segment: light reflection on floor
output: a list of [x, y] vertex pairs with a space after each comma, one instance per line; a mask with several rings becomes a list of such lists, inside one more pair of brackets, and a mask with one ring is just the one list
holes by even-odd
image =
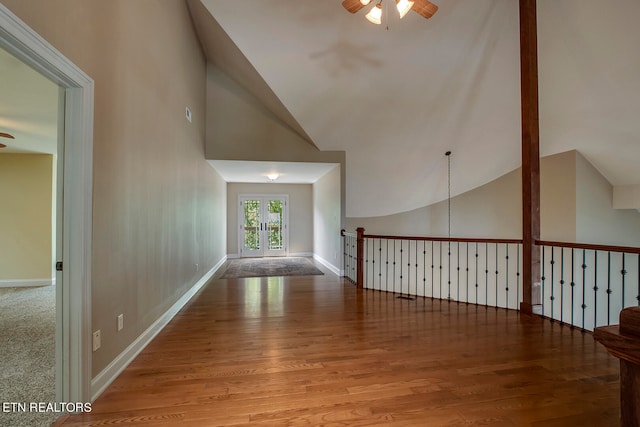
[[284, 277], [269, 277], [267, 278], [249, 278], [245, 279], [244, 291], [244, 314], [246, 318], [271, 317], [284, 316], [284, 307], [283, 303], [284, 295]]

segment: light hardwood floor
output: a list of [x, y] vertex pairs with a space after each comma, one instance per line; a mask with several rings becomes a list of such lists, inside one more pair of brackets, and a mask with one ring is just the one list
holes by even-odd
[[413, 302], [375, 291], [357, 291], [352, 284], [330, 274], [320, 276], [252, 279], [212, 280], [97, 400], [90, 414], [68, 416], [56, 423], [65, 426], [141, 425], [184, 426], [237, 426], [248, 425], [289, 426], [451, 426], [474, 425], [507, 426], [618, 426], [618, 362], [589, 335], [512, 311], [419, 298]]

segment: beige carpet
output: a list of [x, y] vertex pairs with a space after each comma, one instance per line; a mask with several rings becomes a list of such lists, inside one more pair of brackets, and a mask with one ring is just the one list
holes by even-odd
[[228, 262], [227, 268], [221, 278], [225, 279], [230, 278], [264, 277], [290, 276], [323, 275], [324, 273], [316, 267], [310, 258], [300, 257], [273, 257], [271, 258], [248, 258], [234, 259]]
[[[34, 402], [55, 402], [55, 286], [33, 288], [0, 288], [0, 404], [11, 402], [29, 403]], [[29, 412], [4, 412], [0, 406], [0, 426], [20, 427], [25, 426], [49, 426], [60, 414]]]

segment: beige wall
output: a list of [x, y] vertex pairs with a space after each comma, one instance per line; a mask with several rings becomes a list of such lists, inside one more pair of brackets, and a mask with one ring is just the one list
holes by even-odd
[[320, 151], [314, 146], [302, 138], [283, 122], [270, 112], [252, 95], [213, 65], [209, 64], [207, 68], [207, 105], [206, 158], [214, 160], [298, 161], [341, 163], [344, 159], [344, 152]]
[[313, 184], [313, 229], [314, 241], [313, 250], [314, 254], [330, 264], [336, 269], [340, 270], [342, 260], [340, 232], [341, 226], [340, 205], [341, 201], [340, 180], [340, 167], [338, 165]]
[[[541, 158], [541, 240], [636, 246], [640, 244], [640, 214], [633, 210], [616, 210], [612, 208], [612, 185], [576, 150]], [[451, 232], [453, 237], [521, 238], [521, 171], [517, 169], [485, 185], [453, 198], [451, 202]], [[384, 217], [362, 218], [347, 218], [346, 223], [348, 231], [362, 225], [369, 234], [377, 234], [447, 236], [447, 202], [444, 201], [427, 207], [404, 213]], [[455, 183], [455, 170], [451, 176]]]
[[[460, 195], [451, 199], [451, 236], [456, 237], [517, 238], [521, 235], [521, 217], [520, 177], [518, 172], [512, 172], [472, 191]], [[448, 236], [448, 204], [446, 200], [430, 206], [399, 214], [384, 217], [362, 218], [347, 218], [347, 230], [354, 230], [359, 226], [363, 226], [368, 234], [387, 234], [411, 236]], [[451, 178], [455, 179], [455, 171]]]
[[[184, 0], [59, 0], [2, 0], [5, 5], [95, 80], [92, 300], [92, 330], [102, 330], [102, 348], [93, 353], [92, 369], [94, 375], [100, 372], [190, 288], [202, 275], [224, 257], [226, 250], [226, 185], [204, 159], [206, 95], [206, 64]], [[116, 315], [124, 313], [125, 329], [116, 333]], [[193, 124], [184, 119], [187, 105], [193, 113]]]
[[0, 282], [10, 282], [14, 280], [52, 281], [52, 198], [53, 156], [45, 154], [0, 154], [0, 219]]
[[255, 97], [212, 64], [207, 64], [207, 81], [206, 158], [212, 160], [239, 160], [336, 163], [340, 165], [341, 224], [344, 220], [346, 170], [345, 161], [345, 151], [321, 151], [301, 137], [287, 125], [264, 107]]
[[[577, 151], [571, 151], [541, 158], [540, 170], [541, 208], [540, 220], [541, 224], [541, 239], [553, 241], [578, 242], [576, 232], [576, 159]], [[520, 231], [516, 236], [522, 236]], [[519, 168], [517, 174], [521, 173]]]
[[587, 159], [579, 153], [576, 153], [576, 179], [577, 183], [576, 202], [577, 207], [576, 226], [577, 241], [597, 244], [631, 246], [640, 247], [640, 213], [633, 209], [612, 209], [613, 199], [613, 187]]
[[309, 254], [313, 252], [313, 201], [311, 184], [300, 184], [252, 183], [228, 183], [227, 188], [227, 250], [229, 255], [234, 256], [239, 255], [238, 246], [238, 211], [239, 207], [238, 198], [239, 194], [256, 195], [289, 195], [289, 235], [288, 254]]

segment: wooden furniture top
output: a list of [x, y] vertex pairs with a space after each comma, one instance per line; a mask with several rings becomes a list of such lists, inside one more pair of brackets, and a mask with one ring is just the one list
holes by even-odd
[[640, 365], [640, 307], [630, 307], [622, 310], [620, 316], [620, 324], [612, 326], [599, 327], [594, 330], [594, 339], [604, 345], [611, 354], [621, 359], [635, 364]]

